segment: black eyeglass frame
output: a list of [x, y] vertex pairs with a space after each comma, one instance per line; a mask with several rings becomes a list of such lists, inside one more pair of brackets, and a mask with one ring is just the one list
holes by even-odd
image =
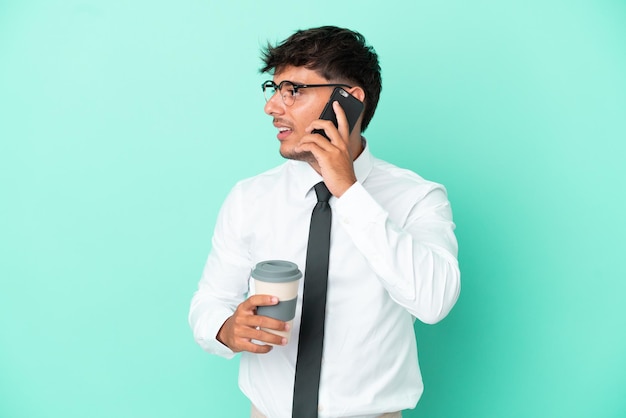
[[[291, 84], [293, 87], [293, 94], [295, 95], [299, 89], [307, 88], [326, 87], [337, 87], [352, 88], [352, 86], [345, 84], [329, 83], [331, 84], [297, 84], [293, 82], [288, 80], [284, 80], [277, 84], [272, 80], [268, 80], [263, 82], [261, 87], [264, 94], [267, 88], [273, 88], [275, 91], [270, 98], [265, 97], [266, 101], [269, 101], [270, 99], [276, 91], [281, 91], [284, 84], [287, 83]], [[284, 101], [282, 94], [280, 98]], [[295, 103], [295, 97], [294, 100]]]

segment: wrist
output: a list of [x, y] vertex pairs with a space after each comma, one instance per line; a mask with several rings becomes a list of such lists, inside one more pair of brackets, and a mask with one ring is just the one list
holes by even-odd
[[335, 190], [330, 190], [333, 195], [337, 198], [339, 198], [346, 192], [357, 182], [357, 178], [354, 178], [350, 180], [345, 182], [339, 187], [334, 191]]
[[227, 322], [233, 317], [229, 317], [222, 325], [215, 336], [216, 340], [226, 347], [230, 349], [230, 348], [226, 342], [225, 335], [226, 334], [225, 329]]

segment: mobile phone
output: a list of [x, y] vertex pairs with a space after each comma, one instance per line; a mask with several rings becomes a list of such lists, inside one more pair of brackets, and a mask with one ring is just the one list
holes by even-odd
[[[349, 126], [349, 132], [351, 133], [357, 120], [364, 108], [364, 104], [341, 87], [336, 87], [330, 97], [330, 98], [322, 112], [319, 119], [332, 121], [337, 128], [338, 126], [337, 118], [334, 111], [332, 105], [334, 101], [338, 101], [346, 115]], [[320, 134], [330, 140], [322, 129], [316, 129], [312, 131], [315, 133]]]

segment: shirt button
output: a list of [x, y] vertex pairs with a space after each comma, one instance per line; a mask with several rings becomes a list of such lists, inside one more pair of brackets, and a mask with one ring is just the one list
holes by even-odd
[[343, 217], [342, 220], [344, 224], [348, 224], [350, 223], [350, 219], [347, 217]]
[[321, 405], [318, 405], [318, 412], [322, 412], [324, 408], [323, 409], [323, 405], [319, 404]]

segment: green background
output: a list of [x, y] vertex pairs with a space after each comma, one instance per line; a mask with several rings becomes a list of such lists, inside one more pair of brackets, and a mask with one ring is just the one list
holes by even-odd
[[188, 305], [208, 253], [215, 216], [227, 192], [236, 181], [281, 163], [274, 129], [262, 109], [259, 47], [284, 38], [297, 29], [331, 23], [359, 30], [379, 52], [385, 85], [378, 111], [366, 134], [374, 154], [447, 186], [457, 225], [462, 275], [462, 296], [448, 318], [436, 326], [416, 325], [425, 392], [417, 408], [404, 417], [626, 417], [626, 268], [624, 264], [626, 147], [626, 2], [620, 1], [332, 1], [265, 3], [258, 1], [1, 0], [0, 17], [0, 418], [84, 418], [247, 417], [250, 405], [237, 388], [237, 362], [208, 355], [195, 345], [187, 321]]

